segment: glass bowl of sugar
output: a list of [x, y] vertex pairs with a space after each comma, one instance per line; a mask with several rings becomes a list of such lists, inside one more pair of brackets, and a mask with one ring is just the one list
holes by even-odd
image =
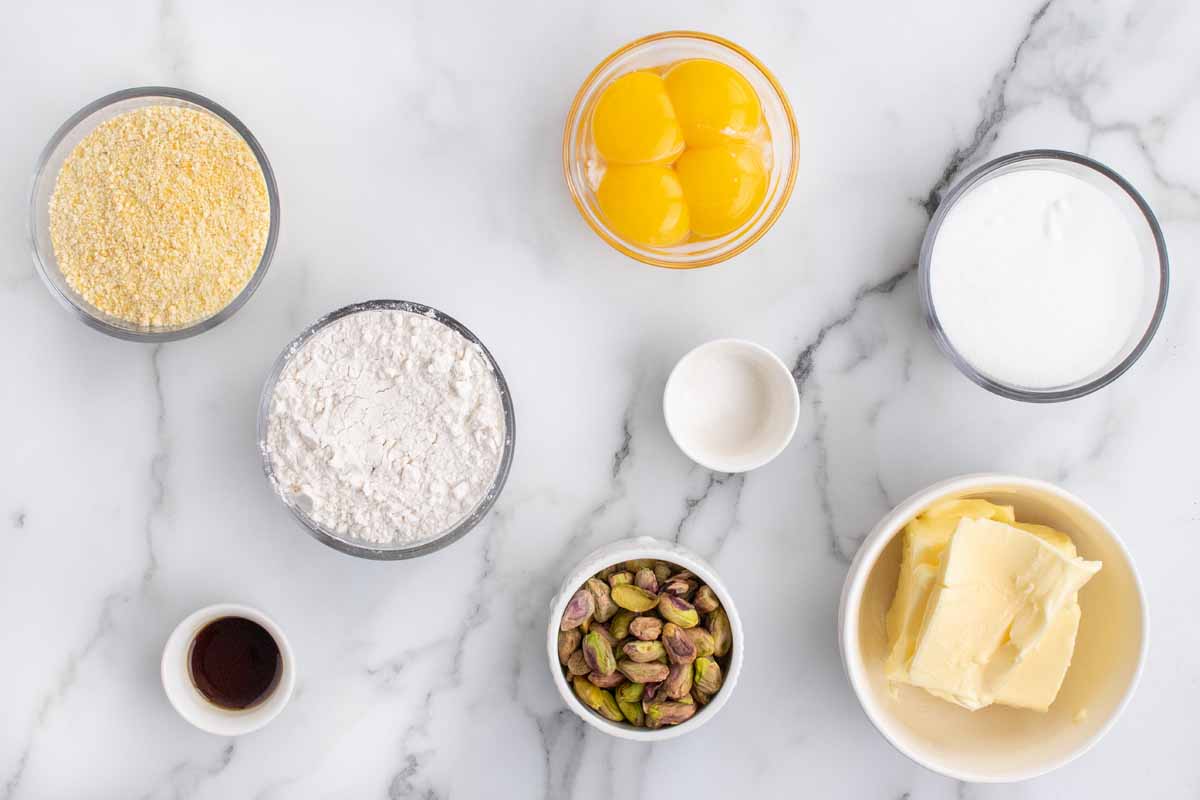
[[1055, 402], [1081, 397], [1106, 386], [1128, 370], [1148, 347], [1164, 314], [1169, 282], [1168, 258], [1163, 234], [1150, 207], [1132, 185], [1113, 170], [1085, 156], [1057, 150], [1029, 150], [1006, 155], [981, 166], [961, 180], [942, 201], [927, 230], [920, 253], [919, 276], [922, 307], [937, 344], [961, 372], [977, 384], [1003, 397], [1028, 402]]
[[271, 486], [293, 517], [318, 541], [341, 552], [373, 560], [409, 559], [437, 551], [460, 539], [478, 525], [497, 500], [507, 480], [514, 454], [515, 418], [510, 391], [497, 362], [477, 336], [455, 319], [426, 305], [400, 300], [371, 300], [335, 310], [306, 327], [279, 355], [265, 383], [258, 410], [257, 436], [263, 469]]

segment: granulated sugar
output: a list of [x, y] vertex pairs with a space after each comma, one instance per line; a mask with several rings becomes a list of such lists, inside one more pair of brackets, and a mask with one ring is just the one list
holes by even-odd
[[319, 331], [291, 358], [279, 378], [270, 404], [266, 445], [280, 493], [317, 522], [341, 534], [375, 544], [400, 545], [430, 539], [454, 526], [472, 511], [489, 490], [503, 455], [506, 430], [499, 385], [487, 359], [476, 345], [436, 319], [401, 310], [367, 310], [344, 316]]

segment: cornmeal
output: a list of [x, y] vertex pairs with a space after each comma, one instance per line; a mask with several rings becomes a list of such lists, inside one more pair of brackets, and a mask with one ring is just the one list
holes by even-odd
[[50, 233], [56, 259], [69, 285], [88, 302], [112, 316], [139, 326], [176, 327], [208, 318], [228, 305], [249, 282], [264, 252], [270, 226], [270, 201], [262, 169], [246, 142], [219, 119], [196, 109], [172, 106], [151, 106], [124, 113], [99, 125], [73, 149], [60, 170], [49, 206]]

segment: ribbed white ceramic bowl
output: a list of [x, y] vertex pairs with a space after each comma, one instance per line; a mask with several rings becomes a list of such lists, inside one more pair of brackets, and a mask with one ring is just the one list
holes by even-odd
[[[604, 733], [624, 739], [652, 742], [674, 738], [696, 730], [713, 719], [728, 701], [738, 681], [744, 654], [743, 628], [731, 595], [713, 568], [698, 555], [677, 544], [647, 537], [638, 537], [608, 544], [591, 553], [568, 574], [551, 603], [547, 635], [547, 655], [554, 682], [567, 706], [583, 720]], [[692, 718], [680, 724], [652, 730], [609, 721], [582, 704], [567, 681], [558, 659], [557, 644], [561, 617], [570, 598], [587, 580], [602, 569], [623, 561], [646, 558], [661, 560], [688, 569], [714, 590], [729, 618], [733, 641], [723, 685], [709, 704], [700, 709]]]

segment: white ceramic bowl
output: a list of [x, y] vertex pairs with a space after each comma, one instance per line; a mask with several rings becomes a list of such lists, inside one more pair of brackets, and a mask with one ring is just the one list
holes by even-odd
[[664, 388], [663, 409], [667, 428], [673, 440], [689, 458], [708, 469], [729, 473], [746, 472], [765, 465], [781, 453], [792, 439], [798, 424], [800, 402], [797, 386], [789, 368], [771, 351], [753, 342], [736, 339], [718, 339], [698, 346], [683, 356], [672, 370]]
[[[647, 537], [638, 537], [608, 544], [591, 553], [567, 576], [551, 603], [547, 637], [547, 652], [550, 670], [555, 684], [566, 705], [588, 724], [607, 734], [629, 740], [653, 742], [674, 738], [696, 730], [714, 718], [728, 701], [738, 681], [744, 654], [743, 629], [732, 597], [711, 566], [696, 554], [680, 545]], [[561, 617], [570, 598], [587, 580], [600, 570], [620, 562], [647, 558], [660, 560], [688, 569], [713, 590], [728, 615], [732, 634], [732, 645], [722, 687], [707, 705], [702, 708], [690, 719], [680, 724], [652, 730], [609, 721], [582, 704], [567, 681], [558, 659], [557, 644]]]
[[[1087, 751], [1111, 728], [1132, 695], [1147, 653], [1148, 623], [1146, 600], [1131, 557], [1112, 528], [1082, 500], [1051, 483], [1009, 475], [979, 474], [942, 481], [910, 497], [890, 512], [865, 539], [852, 564], [844, 586], [839, 613], [840, 645], [847, 676], [868, 718], [884, 737], [903, 754], [929, 769], [966, 782], [1009, 782], [1032, 778], [1061, 767]], [[1050, 525], [1070, 535], [1084, 558], [1103, 561], [1103, 568], [1079, 593], [1082, 617], [1073, 660], [1055, 704], [1045, 714], [995, 705], [973, 713], [912, 687], [899, 685], [897, 697], [891, 695], [882, 667], [886, 652], [885, 614], [894, 594], [898, 575], [903, 525], [933, 503], [955, 497], [978, 497], [1014, 506], [1018, 520]]]
[[[205, 607], [188, 616], [175, 628], [165, 644], [161, 664], [161, 676], [164, 689], [171, 704], [187, 721], [204, 731], [223, 736], [236, 736], [252, 732], [264, 726], [276, 717], [288, 703], [294, 691], [296, 664], [289, 642], [278, 625], [259, 610], [242, 605], [227, 603]], [[266, 700], [251, 708], [243, 710], [222, 709], [214, 705], [201, 694], [192, 681], [188, 664], [191, 643], [201, 629], [214, 620], [230, 616], [245, 618], [257, 623], [267, 630], [278, 645], [282, 663], [282, 673], [275, 689]]]

